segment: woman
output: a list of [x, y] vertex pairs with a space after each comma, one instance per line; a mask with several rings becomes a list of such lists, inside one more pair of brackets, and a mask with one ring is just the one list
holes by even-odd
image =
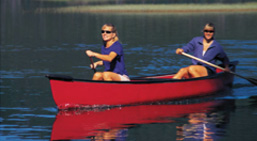
[[[222, 61], [225, 67], [225, 71], [230, 71], [229, 68], [229, 60], [226, 54], [220, 44], [215, 40], [214, 39], [214, 35], [215, 29], [214, 24], [210, 23], [207, 23], [204, 27], [203, 31], [205, 36], [201, 37], [196, 37], [194, 38], [185, 46], [176, 50], [176, 54], [182, 54], [182, 52], [192, 52], [194, 56], [209, 62], [215, 64], [217, 60], [218, 60]], [[207, 76], [216, 73], [215, 68], [205, 64], [197, 61], [193, 59], [192, 61], [193, 65], [180, 69], [178, 73], [174, 75], [173, 79], [191, 78]]]
[[[105, 68], [104, 72], [96, 72], [93, 77], [93, 80], [115, 81], [129, 81], [129, 78], [125, 67], [124, 60], [124, 55], [122, 46], [120, 42], [118, 41], [117, 30], [115, 26], [111, 24], [104, 24], [102, 27], [102, 31], [101, 31], [104, 44], [101, 49], [101, 54], [87, 49], [86, 54], [90, 57], [95, 57], [99, 59], [101, 59], [101, 61], [96, 62], [93, 64], [95, 68], [99, 65], [103, 65], [106, 67]], [[93, 68], [92, 64], [91, 63], [91, 68]]]

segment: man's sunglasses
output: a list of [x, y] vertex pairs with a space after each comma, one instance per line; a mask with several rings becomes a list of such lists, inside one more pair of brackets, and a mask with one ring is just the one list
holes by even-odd
[[105, 33], [109, 34], [113, 32], [112, 31], [102, 30], [101, 33]]
[[213, 32], [215, 31], [211, 30], [204, 30], [204, 32], [214, 33]]

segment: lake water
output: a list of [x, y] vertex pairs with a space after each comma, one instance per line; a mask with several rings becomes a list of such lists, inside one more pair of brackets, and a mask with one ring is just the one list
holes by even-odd
[[[237, 73], [246, 77], [257, 78], [257, 13], [218, 13], [176, 14], [125, 14], [119, 13], [115, 14], [105, 13], [65, 13], [35, 12], [40, 6], [31, 2], [24, 3], [20, 1], [1, 1], [1, 33], [0, 96], [1, 100], [0, 109], [0, 140], [48, 140], [52, 139], [61, 140], [94, 140], [111, 139], [131, 141], [180, 140], [199, 140], [208, 139], [230, 141], [251, 141], [256, 140], [257, 112], [257, 87], [243, 79], [235, 77], [234, 86], [229, 90], [218, 93], [211, 97], [204, 97], [179, 101], [172, 101], [155, 105], [145, 105], [122, 107], [107, 109], [92, 109], [85, 111], [65, 111], [59, 112], [53, 100], [48, 79], [43, 76], [47, 74], [58, 74], [69, 75], [75, 78], [92, 79], [93, 72], [89, 67], [90, 61], [84, 53], [86, 49], [100, 51], [101, 42], [100, 29], [103, 24], [111, 22], [117, 26], [120, 39], [124, 47], [125, 61], [128, 72], [131, 77], [136, 76], [171, 73], [191, 63], [190, 59], [175, 54], [175, 49], [184, 45], [194, 37], [202, 35], [201, 29], [208, 20], [216, 24], [217, 31], [215, 37], [224, 48], [231, 60], [238, 60]], [[63, 6], [61, 5], [47, 4], [42, 6]], [[104, 69], [98, 68], [99, 72]]]

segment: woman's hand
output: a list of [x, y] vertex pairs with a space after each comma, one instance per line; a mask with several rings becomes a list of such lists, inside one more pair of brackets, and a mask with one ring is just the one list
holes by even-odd
[[96, 61], [93, 65], [91, 63], [90, 65], [91, 69], [95, 69], [97, 66], [98, 65]]
[[181, 55], [182, 53], [183, 51], [184, 53], [184, 50], [180, 48], [177, 48], [176, 50], [176, 54], [177, 54]]
[[95, 57], [95, 52], [94, 52], [90, 50], [86, 50], [85, 53], [90, 57]]
[[[94, 62], [92, 66], [92, 64], [90, 64], [91, 69], [95, 68], [100, 65], [103, 65], [103, 61], [96, 61], [98, 62]], [[94, 64], [94, 68], [93, 66]]]
[[224, 69], [225, 72], [230, 72], [229, 66], [227, 65]]

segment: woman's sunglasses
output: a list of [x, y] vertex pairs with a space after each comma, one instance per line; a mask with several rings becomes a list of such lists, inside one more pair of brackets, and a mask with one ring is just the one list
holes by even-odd
[[112, 33], [112, 31], [102, 30], [101, 33], [105, 33], [108, 34]]
[[215, 31], [211, 30], [204, 30], [204, 32], [214, 33], [213, 32]]

